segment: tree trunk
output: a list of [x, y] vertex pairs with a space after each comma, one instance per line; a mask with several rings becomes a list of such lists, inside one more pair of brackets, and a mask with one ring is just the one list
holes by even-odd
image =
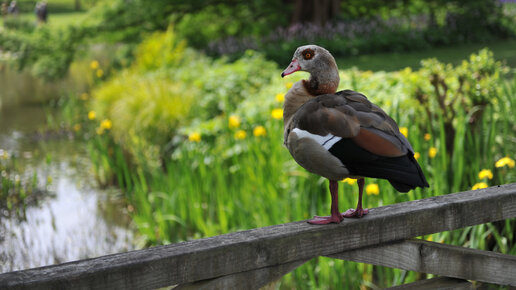
[[319, 25], [325, 25], [329, 21], [334, 18], [339, 14], [340, 8], [340, 0], [295, 0], [294, 5], [295, 5], [291, 21], [291, 24], [304, 23], [313, 23]]

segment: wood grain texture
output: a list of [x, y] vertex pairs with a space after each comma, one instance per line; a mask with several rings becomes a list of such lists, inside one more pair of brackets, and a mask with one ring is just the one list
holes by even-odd
[[407, 290], [411, 289], [424, 290], [467, 290], [474, 289], [473, 285], [469, 282], [465, 280], [457, 279], [446, 277], [438, 277], [436, 278], [422, 280], [394, 287], [388, 288], [386, 289], [391, 290]]
[[207, 280], [185, 284], [179, 285], [172, 289], [177, 290], [190, 290], [197, 289], [195, 290], [238, 289], [246, 289], [251, 290], [256, 289], [260, 289], [270, 283], [279, 279], [303, 264], [309, 260], [302, 260], [274, 266], [238, 273]]
[[509, 285], [516, 286], [516, 256], [449, 245], [421, 240], [412, 239], [404, 241], [387, 243], [383, 245], [367, 247], [362, 249], [344, 252], [339, 254], [330, 255], [328, 257], [390, 267], [413, 271], [464, 279], [492, 283], [502, 285]]
[[516, 183], [478, 190], [440, 196], [371, 209], [368, 215], [360, 219], [345, 219], [342, 223], [322, 226], [314, 226], [302, 221], [232, 233], [219, 236], [105, 256], [50, 266], [0, 274], [0, 289], [59, 289], [63, 288], [84, 289], [151, 289], [203, 280], [311, 258], [322, 255], [328, 255], [359, 248], [483, 223], [516, 217]]

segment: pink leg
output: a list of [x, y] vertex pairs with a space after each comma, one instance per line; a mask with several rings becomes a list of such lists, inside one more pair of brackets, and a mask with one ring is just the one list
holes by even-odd
[[331, 216], [317, 217], [319, 216], [317, 216], [312, 219], [308, 220], [308, 223], [313, 224], [319, 224], [340, 223], [343, 219], [343, 217], [338, 208], [338, 182], [333, 180], [330, 180], [329, 186], [331, 197]]
[[362, 197], [364, 185], [365, 183], [364, 178], [360, 178], [356, 181], [359, 187], [359, 195], [358, 200], [357, 207], [354, 211], [354, 209], [349, 209], [345, 212], [343, 213], [343, 217], [355, 217], [359, 218], [363, 216], [364, 215], [368, 214], [368, 209], [366, 208], [362, 208]]

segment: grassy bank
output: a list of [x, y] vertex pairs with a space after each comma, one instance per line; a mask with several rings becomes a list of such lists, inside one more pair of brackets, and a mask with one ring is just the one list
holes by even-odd
[[348, 58], [337, 58], [339, 68], [344, 69], [353, 67], [357, 67], [361, 70], [384, 71], [394, 71], [403, 69], [410, 66], [413, 69], [419, 69], [421, 66], [421, 60], [434, 57], [442, 62], [457, 65], [462, 61], [464, 57], [487, 47], [493, 52], [496, 59], [506, 63], [508, 67], [516, 68], [516, 40], [506, 40], [488, 43], [464, 44], [447, 47], [436, 48], [398, 53], [381, 53], [355, 56]]
[[[292, 83], [306, 76], [300, 73], [283, 80], [279, 77], [281, 70], [255, 53], [249, 53], [237, 62], [215, 61], [188, 49], [170, 32], [163, 34], [154, 34], [137, 49], [136, 59], [131, 67], [113, 76], [91, 93], [70, 99], [65, 109], [71, 129], [87, 140], [100, 182], [105, 185], [115, 184], [124, 189], [130, 202], [128, 209], [148, 245], [166, 244], [246, 229], [306, 219], [316, 214], [327, 214], [329, 209], [328, 181], [307, 172], [296, 164], [283, 146], [283, 128], [281, 110], [284, 95]], [[405, 194], [397, 193], [385, 180], [367, 179], [365, 206], [373, 207], [516, 181], [513, 158], [516, 147], [514, 140], [516, 78], [485, 49], [454, 66], [427, 59], [417, 71], [409, 68], [392, 72], [375, 72], [352, 69], [341, 70], [341, 89], [349, 88], [363, 92], [396, 120], [412, 144], [431, 186], [425, 190], [418, 189]], [[307, 289], [385, 287], [417, 279], [416, 274], [348, 262], [319, 258], [301, 267], [281, 280], [281, 289]], [[516, 253], [513, 231], [515, 220], [490, 224], [423, 237], [431, 240], [507, 253]], [[357, 197], [356, 181], [348, 180], [340, 183], [340, 205], [343, 209], [355, 206]], [[94, 76], [104, 64], [92, 61], [91, 69]]]

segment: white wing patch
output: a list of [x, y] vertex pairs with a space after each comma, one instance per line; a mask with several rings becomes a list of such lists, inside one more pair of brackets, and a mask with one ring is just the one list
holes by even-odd
[[302, 130], [298, 128], [294, 128], [291, 132], [295, 132], [298, 137], [301, 138], [309, 138], [315, 141], [322, 146], [327, 150], [328, 150], [336, 143], [342, 139], [343, 138], [330, 134], [324, 136], [313, 134], [305, 130]]

